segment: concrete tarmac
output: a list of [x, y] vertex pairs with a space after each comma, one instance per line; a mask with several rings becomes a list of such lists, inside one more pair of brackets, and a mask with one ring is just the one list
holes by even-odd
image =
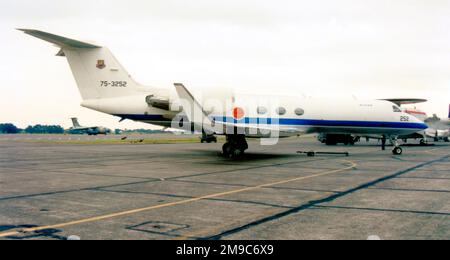
[[[94, 144], [90, 145], [66, 144], [25, 140], [27, 136], [0, 136], [0, 239], [64, 239], [73, 235], [85, 239], [324, 239], [366, 239], [370, 236], [377, 236], [383, 239], [450, 239], [450, 146], [442, 142], [430, 147], [410, 146], [404, 148], [404, 155], [394, 156], [389, 150], [381, 151], [377, 144], [363, 142], [353, 147], [342, 146], [328, 147], [311, 138], [291, 138], [283, 140], [276, 146], [260, 146], [257, 141], [250, 142], [250, 149], [243, 160], [234, 161], [220, 157], [221, 144]], [[350, 152], [350, 156], [324, 155], [312, 157], [296, 153], [300, 151]]]

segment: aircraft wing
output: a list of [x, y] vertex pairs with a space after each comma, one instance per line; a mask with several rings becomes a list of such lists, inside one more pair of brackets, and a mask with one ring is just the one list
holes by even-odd
[[188, 103], [192, 111], [185, 111], [186, 114], [190, 122], [194, 123], [195, 125], [200, 126], [206, 131], [215, 132], [219, 129], [224, 133], [231, 131], [237, 130], [237, 133], [244, 133], [251, 137], [270, 137], [277, 134], [280, 137], [286, 137], [304, 133], [295, 128], [286, 128], [280, 129], [279, 125], [266, 125], [248, 124], [236, 122], [227, 122], [215, 120], [207, 115], [201, 104], [200, 104], [186, 87], [182, 84], [176, 82], [175, 88], [180, 99]]
[[[213, 124], [207, 114], [204, 110], [202, 106], [194, 97], [191, 93], [184, 85], [179, 83], [175, 83], [174, 85], [178, 95], [180, 99], [181, 99], [186, 102], [188, 102], [192, 111], [185, 111], [190, 122], [191, 122], [199, 126], [205, 127], [207, 125], [211, 126]], [[213, 129], [204, 129], [206, 130], [210, 130], [211, 131]]]
[[429, 100], [423, 99], [416, 99], [412, 98], [408, 99], [409, 98], [405, 98], [401, 99], [382, 99], [380, 100], [389, 101], [399, 106], [405, 105], [414, 104], [424, 103], [428, 101]]

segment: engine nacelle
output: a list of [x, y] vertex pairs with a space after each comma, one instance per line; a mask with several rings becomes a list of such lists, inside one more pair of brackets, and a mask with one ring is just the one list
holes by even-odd
[[323, 143], [327, 145], [336, 145], [340, 143], [347, 145], [354, 145], [358, 140], [359, 139], [352, 136], [353, 135], [343, 134], [321, 134], [318, 136], [318, 140], [322, 143]]

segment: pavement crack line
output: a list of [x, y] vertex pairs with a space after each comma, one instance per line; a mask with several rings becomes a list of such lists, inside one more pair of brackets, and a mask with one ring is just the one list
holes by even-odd
[[268, 183], [255, 186], [232, 190], [219, 193], [211, 194], [199, 197], [168, 203], [152, 206], [131, 210], [119, 212], [72, 221], [58, 224], [14, 230], [0, 233], [0, 238], [15, 236], [22, 234], [34, 232], [40, 232], [52, 229], [58, 229], [71, 226], [95, 222], [115, 218], [122, 217], [153, 210], [186, 204], [204, 200], [222, 197], [226, 196], [255, 190], [268, 187], [314, 178], [333, 174], [343, 172], [354, 169], [357, 165], [356, 163], [346, 160], [340, 161], [350, 165], [343, 168], [311, 175], [288, 179], [271, 183]]
[[[231, 173], [239, 171], [244, 171], [253, 170], [272, 167], [277, 167], [282, 165], [295, 164], [306, 163], [310, 163], [322, 161], [327, 159], [312, 159], [314, 160], [302, 161], [290, 161], [285, 163], [281, 163], [269, 164], [260, 166], [256, 166], [227, 170], [200, 173], [188, 175], [183, 175], [165, 178], [157, 179], [147, 179], [142, 181], [132, 182], [127, 182], [123, 183], [100, 186], [74, 189], [54, 191], [49, 192], [29, 194], [19, 195], [7, 197], [0, 197], [0, 201], [10, 200], [15, 199], [20, 199], [36, 197], [51, 195], [62, 194], [74, 192], [87, 191], [98, 189], [119, 187], [142, 184], [164, 181], [169, 181], [188, 178], [204, 176], [219, 174], [227, 173]], [[60, 174], [61, 172], [56, 171]], [[54, 171], [48, 171], [53, 172]]]
[[425, 215], [429, 215], [450, 216], [450, 213], [442, 212], [421, 211], [415, 210], [392, 209], [378, 208], [374, 208], [354, 207], [334, 206], [322, 206], [318, 205], [320, 206], [315, 206], [315, 208], [322, 209], [330, 209], [353, 210], [374, 211], [386, 212], [399, 213], [416, 214]]
[[312, 208], [324, 203], [328, 203], [340, 198], [354, 193], [361, 190], [366, 189], [373, 186], [391, 179], [395, 178], [423, 167], [437, 163], [442, 162], [450, 158], [450, 155], [447, 155], [438, 159], [422, 163], [413, 167], [395, 173], [361, 185], [343, 192], [336, 194], [330, 196], [319, 200], [311, 201], [310, 202], [286, 211], [257, 220], [239, 227], [224, 231], [218, 234], [206, 237], [200, 238], [198, 239], [205, 240], [218, 240], [231, 235], [257, 226], [263, 224], [285, 217], [289, 215], [295, 214], [304, 210]]

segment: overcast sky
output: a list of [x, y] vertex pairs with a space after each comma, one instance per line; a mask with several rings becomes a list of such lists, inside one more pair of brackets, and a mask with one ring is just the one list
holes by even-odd
[[40, 0], [0, 0], [0, 33], [1, 47], [0, 122], [12, 122], [21, 127], [37, 123], [70, 125], [70, 117], [78, 116], [82, 124], [126, 128], [148, 127], [144, 124], [129, 122], [118, 123], [117, 118], [79, 107], [81, 99], [66, 60], [55, 56], [58, 49], [51, 45], [23, 34], [13, 28], [34, 28], [82, 40], [90, 40], [109, 47], [138, 82], [149, 85], [171, 87], [173, 82], [182, 82], [191, 87], [229, 87], [244, 91], [257, 90], [264, 93], [303, 94], [317, 97], [324, 96], [340, 98], [344, 96], [365, 99], [403, 97], [428, 98], [430, 103], [418, 106], [430, 114], [435, 113], [446, 118], [450, 97], [450, 0], [318, 0], [314, 1], [294, 0], [146, 0], [108, 1], [80, 0], [74, 1]]

